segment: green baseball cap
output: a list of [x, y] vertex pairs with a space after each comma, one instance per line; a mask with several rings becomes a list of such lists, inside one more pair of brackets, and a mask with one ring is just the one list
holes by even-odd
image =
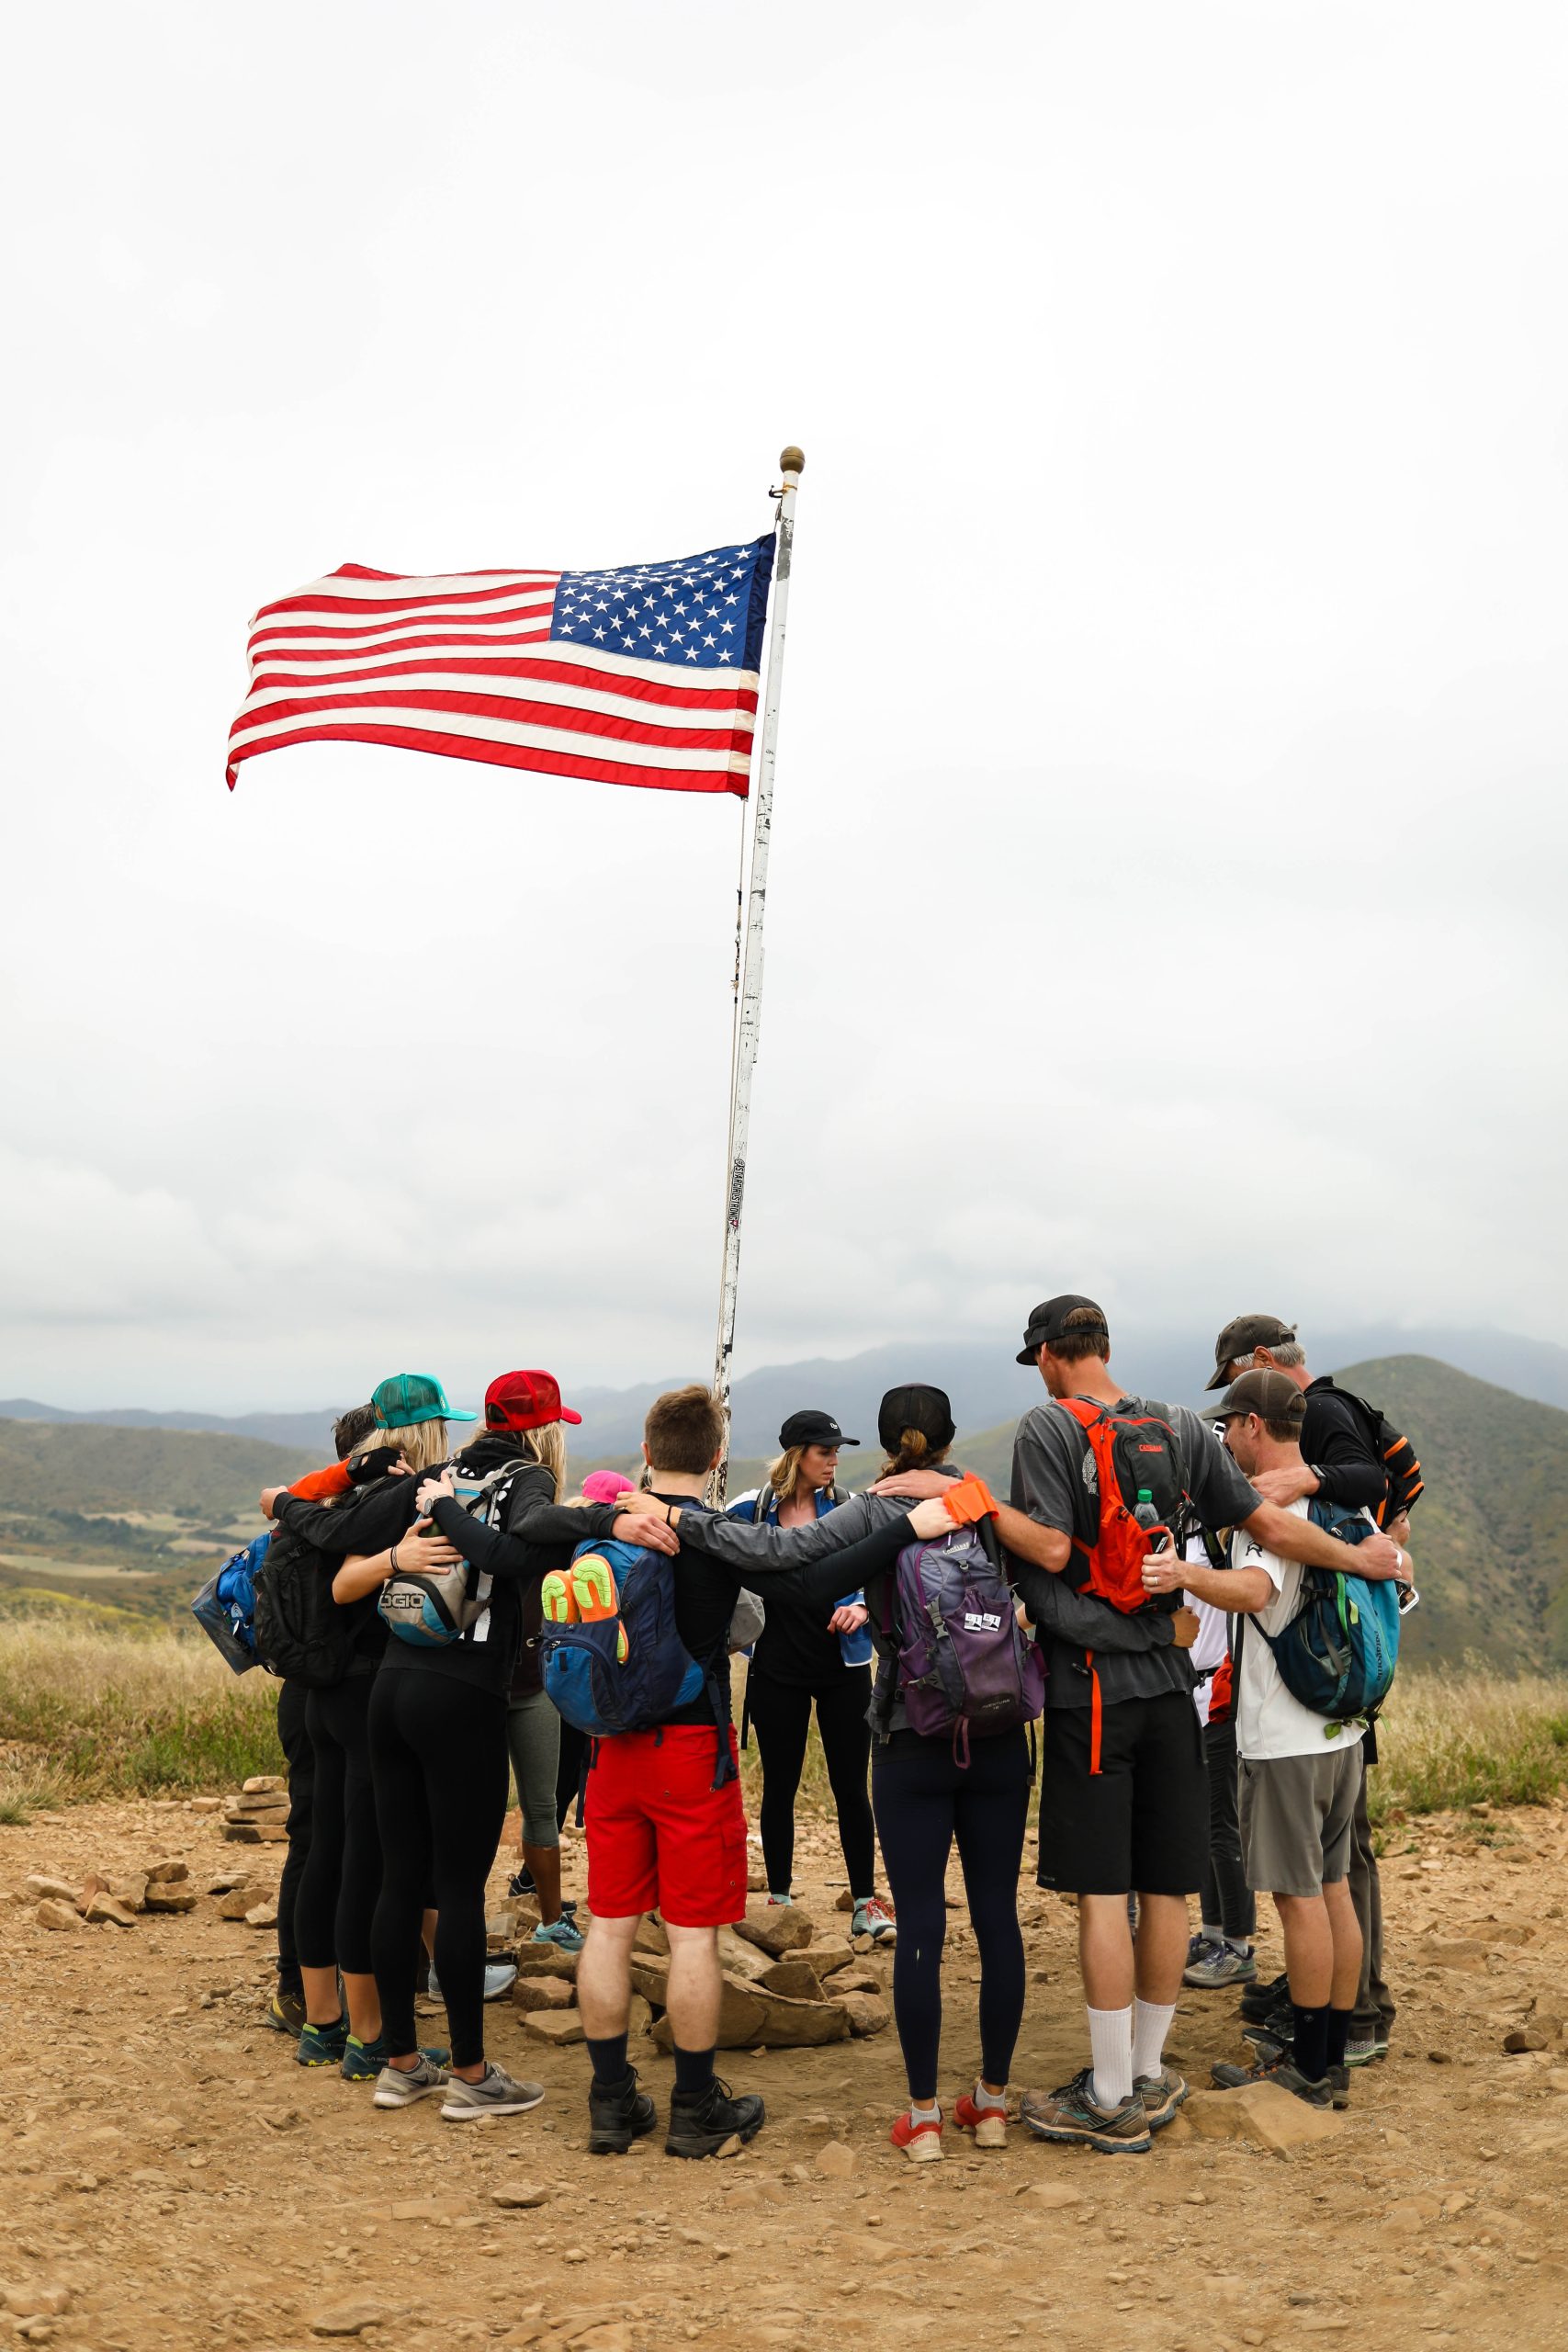
[[402, 1374], [381, 1382], [374, 1391], [371, 1401], [378, 1426], [383, 1429], [409, 1427], [434, 1421], [473, 1421], [477, 1414], [450, 1408], [440, 1381], [425, 1375]]

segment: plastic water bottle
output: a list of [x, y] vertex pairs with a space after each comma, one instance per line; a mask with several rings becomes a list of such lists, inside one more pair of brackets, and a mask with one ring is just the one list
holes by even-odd
[[[1169, 1534], [1155, 1506], [1151, 1490], [1140, 1488], [1134, 1515], [1136, 1521], [1150, 1538], [1150, 1554], [1156, 1555], [1168, 1548]], [[1172, 1614], [1180, 1604], [1180, 1594], [1174, 1593], [1153, 1595], [1151, 1603], [1156, 1611]], [[1156, 1531], [1159, 1531], [1160, 1542], [1152, 1541]]]

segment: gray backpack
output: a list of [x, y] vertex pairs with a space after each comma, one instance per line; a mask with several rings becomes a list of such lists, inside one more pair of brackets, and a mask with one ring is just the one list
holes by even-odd
[[[475, 1639], [483, 1640], [489, 1628], [480, 1624], [491, 1606], [492, 1578], [464, 1559], [446, 1568], [421, 1572], [398, 1570], [383, 1587], [378, 1603], [378, 1613], [395, 1636], [415, 1646], [446, 1646], [476, 1628]], [[505, 1463], [479, 1482], [456, 1473], [456, 1497], [468, 1514], [487, 1526], [495, 1525], [514, 1476], [525, 1464], [522, 1457]]]

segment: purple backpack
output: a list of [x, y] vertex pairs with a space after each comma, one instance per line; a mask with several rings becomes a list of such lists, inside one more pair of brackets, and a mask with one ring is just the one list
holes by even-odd
[[896, 1667], [884, 1660], [877, 1688], [885, 1730], [896, 1695], [903, 1700], [910, 1728], [924, 1737], [952, 1734], [955, 1760], [967, 1765], [969, 1737], [998, 1735], [1040, 1717], [1044, 1699], [1044, 1662], [1037, 1644], [1026, 1640], [1016, 1621], [1014, 1595], [1004, 1572], [992, 1522], [987, 1519], [938, 1539], [909, 1544], [899, 1554], [883, 1600], [883, 1634], [897, 1645]]

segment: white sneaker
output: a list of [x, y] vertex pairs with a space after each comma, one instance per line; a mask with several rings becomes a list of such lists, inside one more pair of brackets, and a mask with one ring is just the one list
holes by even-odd
[[525, 2113], [541, 2103], [546, 2096], [544, 2086], [536, 2083], [517, 2083], [491, 2062], [477, 2083], [470, 2083], [454, 2073], [446, 2082], [446, 2096], [441, 2110], [444, 2120], [465, 2120], [487, 2114], [505, 2116]]
[[373, 2102], [378, 2108], [391, 2109], [411, 2105], [447, 2086], [450, 2078], [446, 2071], [421, 2053], [413, 2068], [401, 2069], [387, 2064], [378, 2073]]

